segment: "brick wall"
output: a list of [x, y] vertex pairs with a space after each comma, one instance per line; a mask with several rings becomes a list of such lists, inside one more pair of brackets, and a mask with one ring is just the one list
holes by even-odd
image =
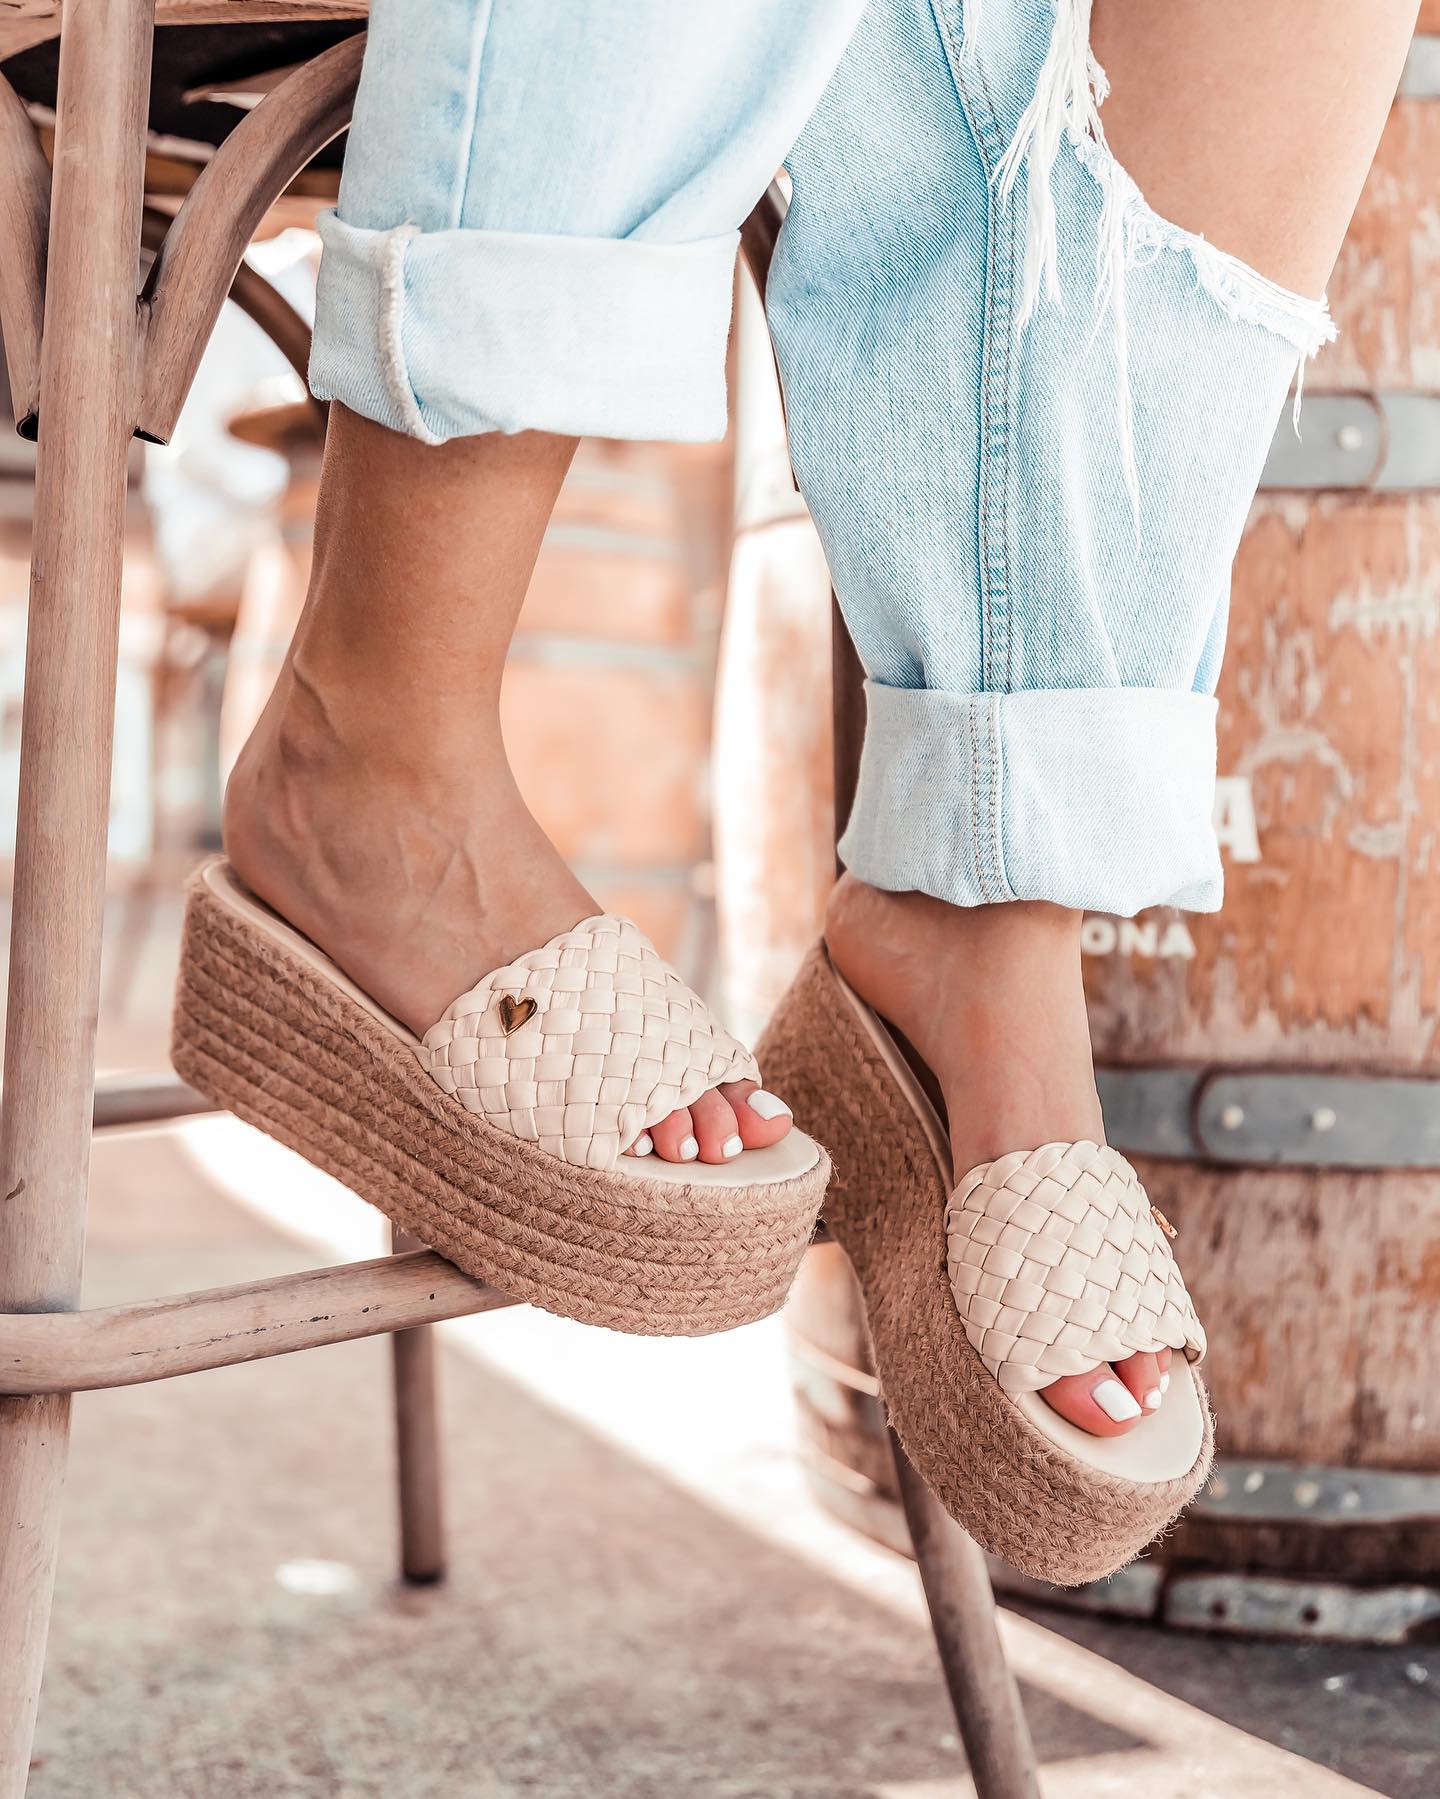
[[724, 445], [694, 447], [587, 442], [581, 447], [550, 527], [518, 627], [501, 699], [506, 741], [522, 792], [553, 840], [603, 905], [633, 917], [692, 980], [708, 979], [713, 952], [709, 767], [713, 679], [730, 531], [730, 456]]

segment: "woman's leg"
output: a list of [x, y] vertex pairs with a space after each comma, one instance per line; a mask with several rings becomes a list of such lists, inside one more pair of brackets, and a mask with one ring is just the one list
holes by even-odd
[[[778, 18], [767, 0], [714, 0], [680, 9], [656, 0], [578, 6], [523, 0], [376, 0], [337, 216], [328, 219], [311, 381], [333, 401], [311, 587], [297, 635], [265, 714], [238, 762], [226, 796], [225, 845], [242, 878], [414, 1031], [424, 1031], [474, 980], [598, 910], [523, 804], [507, 764], [497, 712], [501, 668], [542, 537], [578, 433], [701, 440], [724, 432], [724, 359], [737, 231], [823, 89], [861, 9], [861, 0], [799, 0]], [[783, 1136], [789, 1113], [749, 1083], [734, 1083], [669, 1116], [651, 1132], [657, 1155], [716, 1162]]]
[[418, 1033], [429, 1027], [472, 977], [504, 963], [595, 910], [583, 888], [560, 869], [510, 778], [499, 733], [498, 698], [506, 648], [575, 439], [539, 433], [469, 437], [439, 446], [422, 445], [337, 405], [332, 411], [307, 604], [267, 707], [226, 789], [225, 838], [230, 857], [253, 890], [337, 958], [369, 995]]
[[[1100, 0], [1096, 43], [1115, 90], [1100, 116], [1134, 181], [1201, 242], [1165, 225], [1094, 137], [1083, 0], [876, 0], [790, 161], [796, 192], [768, 295], [798, 471], [868, 676], [870, 716], [858, 798], [841, 850], [850, 872], [834, 893], [826, 933], [840, 970], [911, 1042], [944, 1088], [959, 1171], [1015, 1148], [1101, 1135], [1080, 969], [1079, 928], [1085, 908], [1124, 914], [1163, 903], [1213, 910], [1222, 886], [1213, 828], [1214, 702], [1232, 559], [1275, 424], [1297, 366], [1329, 333], [1318, 295], [1332, 265], [1397, 83], [1416, 0], [1352, 7], [1335, 0]], [[1149, 1355], [1047, 1389], [1057, 1411], [1101, 1435], [1128, 1428], [1164, 1373]]]
[[1096, 0], [1091, 41], [1112, 88], [1102, 112], [1107, 139], [1118, 161], [1132, 172], [1155, 212], [1217, 245], [1287, 287], [1309, 294], [1323, 292], [1363, 185], [1416, 23], [1418, 0], [1385, 0], [1358, 10], [1346, 0], [1163, 0]]

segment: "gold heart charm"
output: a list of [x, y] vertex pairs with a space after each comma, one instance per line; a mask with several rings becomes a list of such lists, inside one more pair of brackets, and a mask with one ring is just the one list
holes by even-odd
[[509, 995], [502, 995], [499, 1002], [499, 1014], [505, 1036], [512, 1035], [533, 1018], [538, 1010], [537, 1002], [532, 995], [518, 1000]]

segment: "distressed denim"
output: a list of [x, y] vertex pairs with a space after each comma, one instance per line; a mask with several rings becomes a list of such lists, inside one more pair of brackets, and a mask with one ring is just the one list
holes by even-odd
[[795, 465], [867, 676], [868, 718], [858, 794], [840, 849], [847, 867], [870, 883], [967, 905], [1026, 898], [1125, 915], [1158, 903], [1214, 910], [1223, 890], [1214, 828], [1215, 700], [1233, 557], [1278, 415], [1305, 359], [1333, 334], [1323, 302], [1296, 296], [1155, 215], [1103, 143], [1103, 76], [1088, 54], [1088, 0], [690, 0], [377, 0], [337, 211], [326, 217], [312, 383], [318, 393], [427, 442], [494, 429], [697, 440], [723, 433], [725, 348], [738, 225], [783, 160], [794, 186], [767, 293]]

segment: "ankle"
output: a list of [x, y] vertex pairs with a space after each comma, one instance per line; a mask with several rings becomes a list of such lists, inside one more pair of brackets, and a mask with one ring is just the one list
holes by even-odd
[[443, 775], [390, 766], [373, 737], [354, 745], [345, 736], [300, 720], [275, 717], [247, 743], [226, 787], [222, 833], [227, 857], [246, 886], [335, 960], [358, 985], [419, 1036], [472, 981], [599, 909], [563, 862], [525, 806], [503, 760], [490, 772], [475, 761]]
[[973, 986], [977, 967], [990, 976], [1030, 969], [1054, 978], [1080, 974], [1080, 933], [1084, 914], [1046, 902], [1026, 901], [962, 908], [919, 892], [892, 892], [872, 887], [848, 874], [842, 875], [828, 897], [825, 926], [826, 938], [837, 964], [891, 962], [911, 966], [931, 980], [959, 971]]
[[941, 1089], [951, 1121], [957, 1165], [967, 1167], [1007, 1150], [1053, 1140], [1104, 1139], [1094, 1080], [1080, 957], [1080, 914], [1038, 901], [962, 909], [917, 893], [889, 894], [845, 876], [832, 892], [826, 919], [826, 939], [836, 967], [862, 997], [899, 1033]]
[[462, 710], [404, 705], [395, 692], [374, 691], [373, 683], [320, 672], [312, 658], [298, 652], [282, 671], [266, 708], [239, 753], [226, 787], [222, 830], [227, 851], [238, 870], [262, 853], [284, 857], [303, 848], [341, 854], [351, 834], [373, 847], [375, 827], [423, 817], [427, 831], [443, 839], [462, 840], [477, 827], [500, 828], [523, 805], [511, 774], [495, 710], [480, 703]]
[[292, 780], [316, 781], [353, 776], [406, 783], [429, 794], [457, 783], [469, 790], [507, 764], [500, 724], [498, 683], [468, 679], [466, 669], [452, 669], [450, 683], [415, 682], [405, 668], [350, 659], [342, 646], [313, 647], [301, 641], [281, 677], [255, 735], [280, 772]]

